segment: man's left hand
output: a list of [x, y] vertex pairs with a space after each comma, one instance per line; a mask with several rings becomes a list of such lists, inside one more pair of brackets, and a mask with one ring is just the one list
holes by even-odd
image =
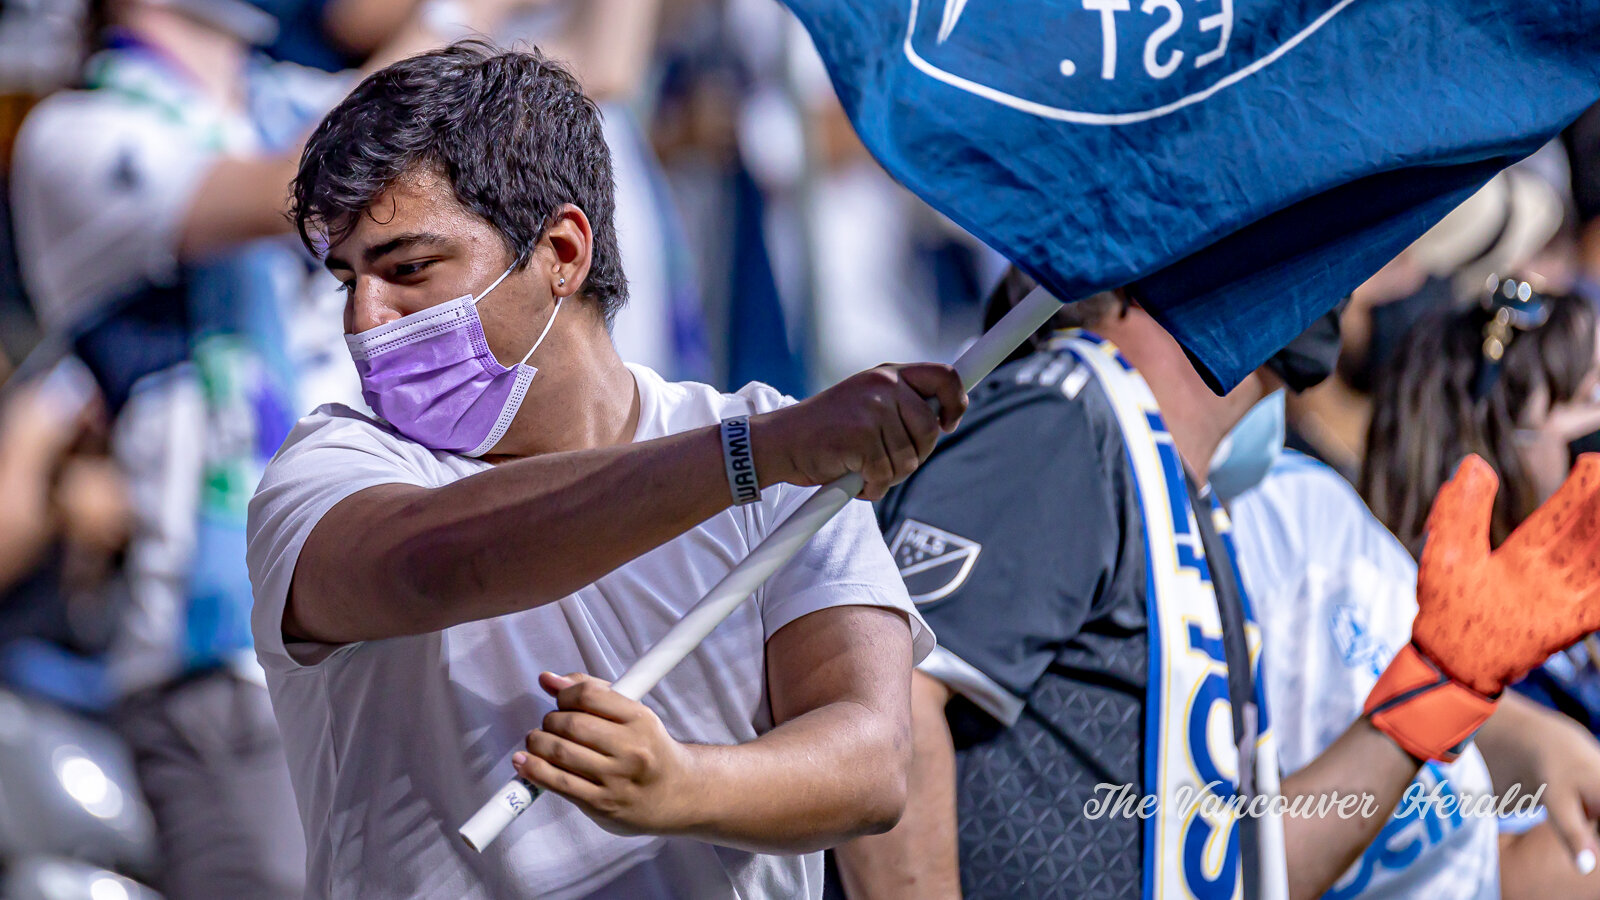
[[693, 749], [671, 738], [658, 716], [643, 704], [612, 691], [610, 683], [581, 673], [559, 676], [548, 672], [540, 674], [539, 685], [556, 699], [558, 709], [545, 716], [542, 729], [528, 733], [525, 752], [513, 755], [513, 764], [522, 777], [573, 802], [605, 829], [617, 834], [669, 834], [689, 828], [693, 821]]

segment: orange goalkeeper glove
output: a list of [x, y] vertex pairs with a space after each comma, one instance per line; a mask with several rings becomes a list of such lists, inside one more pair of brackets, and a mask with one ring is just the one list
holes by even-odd
[[1559, 490], [1491, 553], [1488, 528], [1499, 481], [1487, 462], [1470, 454], [1440, 491], [1428, 518], [1428, 534], [1418, 570], [1417, 613], [1410, 642], [1388, 667], [1367, 699], [1365, 715], [1417, 759], [1454, 760], [1494, 709], [1500, 692], [1557, 651], [1600, 629], [1600, 454], [1584, 454]]

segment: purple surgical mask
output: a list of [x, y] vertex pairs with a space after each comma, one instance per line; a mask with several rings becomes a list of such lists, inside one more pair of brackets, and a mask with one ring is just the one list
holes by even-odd
[[345, 338], [361, 380], [363, 397], [372, 409], [404, 435], [429, 448], [477, 457], [489, 452], [503, 437], [517, 412], [537, 369], [525, 364], [549, 332], [562, 303], [559, 297], [548, 323], [522, 361], [510, 369], [501, 365], [490, 350], [475, 306], [511, 273], [511, 267], [475, 298], [470, 294]]

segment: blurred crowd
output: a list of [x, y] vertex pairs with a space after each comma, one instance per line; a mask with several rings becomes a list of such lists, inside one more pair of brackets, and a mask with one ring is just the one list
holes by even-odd
[[[860, 146], [803, 31], [773, 0], [3, 0], [0, 16], [0, 406], [0, 847], [1, 895], [25, 897], [52, 877], [113, 884], [128, 897], [155, 883], [171, 896], [298, 896], [303, 859], [293, 799], [249, 637], [250, 589], [244, 569], [244, 510], [261, 470], [297, 416], [326, 401], [362, 402], [344, 346], [339, 287], [289, 229], [283, 193], [308, 131], [362, 74], [399, 57], [473, 33], [536, 44], [571, 64], [602, 109], [617, 176], [617, 224], [631, 301], [614, 328], [620, 355], [667, 375], [732, 388], [757, 379], [801, 397], [884, 360], [947, 359], [980, 328], [983, 298], [1006, 262], [890, 180]], [[1343, 345], [1336, 378], [1287, 400], [1288, 445], [1326, 461], [1356, 485], [1381, 521], [1415, 552], [1430, 500], [1463, 452], [1483, 454], [1502, 475], [1495, 533], [1501, 537], [1559, 485], [1578, 450], [1600, 448], [1600, 109], [1536, 155], [1507, 171], [1353, 294], [1342, 312]], [[1521, 688], [1600, 731], [1600, 661], [1592, 638], [1551, 661]], [[227, 806], [246, 807], [261, 833], [254, 850], [218, 864], [213, 849], [230, 839]], [[1544, 299], [1538, 317], [1518, 318], [1490, 299], [1500, 276], [1531, 285]]]

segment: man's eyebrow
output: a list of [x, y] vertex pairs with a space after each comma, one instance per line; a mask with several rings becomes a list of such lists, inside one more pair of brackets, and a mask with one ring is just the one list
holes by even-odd
[[[361, 253], [365, 262], [370, 265], [385, 256], [398, 250], [420, 247], [441, 246], [449, 243], [449, 239], [441, 234], [429, 232], [412, 232], [399, 235], [382, 243], [368, 248]], [[340, 258], [329, 255], [324, 261], [324, 266], [331, 271], [336, 269], [351, 270], [354, 266]]]
[[441, 246], [448, 243], [449, 239], [440, 234], [428, 232], [412, 232], [399, 235], [385, 242], [366, 249], [363, 253], [364, 261], [369, 265], [386, 255], [401, 249], [410, 249], [418, 247]]

